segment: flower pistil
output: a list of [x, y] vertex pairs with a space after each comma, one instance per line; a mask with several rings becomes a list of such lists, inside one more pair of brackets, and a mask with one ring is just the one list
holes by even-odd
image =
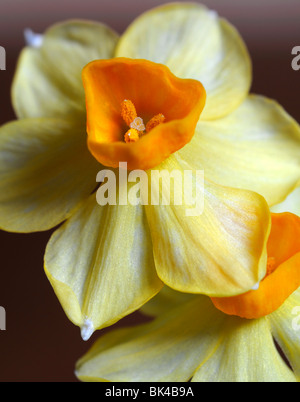
[[124, 141], [127, 143], [134, 142], [138, 141], [141, 136], [145, 134], [145, 129], [147, 134], [148, 133], [157, 126], [165, 121], [165, 117], [161, 112], [150, 119], [145, 127], [144, 123], [142, 118], [137, 115], [136, 109], [132, 101], [125, 99], [121, 105], [121, 115], [124, 121], [130, 128], [124, 135]]

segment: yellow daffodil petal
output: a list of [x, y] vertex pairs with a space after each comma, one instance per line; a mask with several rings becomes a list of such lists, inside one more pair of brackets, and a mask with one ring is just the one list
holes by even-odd
[[293, 192], [289, 194], [287, 198], [281, 203], [274, 205], [271, 209], [272, 212], [276, 213], [285, 212], [289, 212], [297, 215], [300, 216], [300, 187], [297, 187]]
[[152, 297], [161, 289], [162, 285], [156, 274], [153, 258], [151, 240], [144, 211], [142, 207], [127, 205], [116, 206], [112, 205], [100, 206], [96, 202], [94, 193], [83, 207], [53, 234], [47, 247], [45, 257], [45, 267], [46, 273], [69, 319], [76, 325], [81, 327], [83, 339], [87, 339], [95, 329], [110, 325], [138, 308]]
[[264, 318], [257, 320], [246, 320], [236, 317], [229, 317], [221, 334], [222, 340], [211, 356], [207, 360], [202, 362], [191, 381], [198, 382], [296, 382], [295, 376], [282, 359], [277, 351], [270, 330], [269, 322]]
[[81, 381], [86, 382], [107, 382], [107, 379], [100, 377], [105, 375], [105, 372], [101, 373], [101, 367], [98, 371], [98, 364], [96, 356], [104, 352], [113, 348], [119, 344], [128, 340], [130, 341], [133, 336], [138, 336], [140, 332], [144, 332], [144, 325], [139, 326], [129, 327], [122, 328], [114, 332], [110, 331], [105, 335], [100, 337], [100, 339], [94, 343], [88, 352], [77, 362], [75, 374]]
[[[140, 309], [141, 312], [146, 315], [155, 317], [163, 314], [173, 308], [187, 302], [196, 295], [175, 291], [167, 286], [164, 286], [160, 292]], [[198, 298], [202, 296], [197, 295]]]
[[[152, 236], [154, 257], [157, 271], [159, 276], [165, 284], [176, 290], [191, 293], [202, 293], [207, 295], [230, 296], [242, 293], [250, 289], [265, 276], [266, 268], [266, 244], [270, 228], [270, 216], [268, 207], [264, 199], [256, 193], [219, 186], [204, 179], [204, 185], [196, 179], [195, 185], [198, 199], [204, 198], [204, 208], [194, 215], [188, 217], [189, 207], [183, 200], [182, 205], [145, 205], [147, 216]], [[181, 172], [181, 178], [194, 170], [175, 154], [159, 166], [161, 170]], [[162, 196], [169, 190], [165, 178], [162, 184]], [[174, 184], [172, 191], [177, 188], [179, 179], [175, 177]], [[173, 192], [170, 199], [174, 199]]]
[[188, 381], [192, 376], [200, 361], [206, 359], [214, 350], [220, 340], [219, 331], [226, 316], [216, 310], [206, 297], [204, 301], [196, 297], [191, 301], [165, 314], [149, 324], [125, 330], [123, 329], [110, 332], [99, 339], [88, 353], [77, 363], [76, 372], [78, 378], [84, 381], [92, 381], [131, 382], [139, 382]]
[[276, 340], [283, 351], [292, 367], [298, 381], [300, 381], [300, 288], [292, 294], [279, 309], [268, 316], [271, 324], [273, 336]]
[[[296, 382], [295, 375], [284, 362], [275, 346], [272, 336], [269, 319], [245, 320], [238, 317], [230, 317], [223, 314], [214, 307], [208, 298], [196, 296], [190, 301], [165, 313], [151, 323], [137, 327], [115, 330], [101, 337], [83, 357], [78, 362], [76, 368], [76, 374], [81, 381], [142, 382], [148, 381], [155, 382], [179, 381], [208, 382]], [[298, 353], [296, 347], [294, 354]]]
[[85, 100], [81, 77], [81, 69], [89, 62], [96, 59], [111, 58], [119, 36], [109, 28], [102, 24], [85, 21], [68, 21], [52, 26], [43, 36], [41, 47], [26, 47], [22, 52], [18, 64], [12, 90], [12, 96], [14, 108], [19, 118], [30, 117], [40, 117], [75, 116], [85, 118]]
[[200, 119], [214, 119], [226, 115], [235, 109], [241, 103], [248, 93], [251, 82], [251, 62], [244, 43], [238, 33], [227, 21], [220, 19], [216, 13], [199, 4], [185, 4], [175, 3], [162, 6], [149, 11], [136, 19], [122, 36], [118, 44], [115, 56], [120, 57], [146, 59], [167, 65], [175, 75], [182, 78], [193, 78], [202, 82], [207, 92], [207, 102]]
[[199, 122], [194, 136], [190, 144], [178, 151], [180, 156], [196, 168], [204, 169], [206, 176], [217, 183], [228, 186], [247, 189], [255, 191], [264, 196], [270, 205], [280, 202], [291, 192], [300, 180], [300, 126], [275, 102], [260, 96], [249, 96], [237, 110], [225, 118], [212, 122]]
[[64, 120], [45, 118], [31, 118], [9, 123], [0, 128], [0, 227], [5, 230], [19, 232], [32, 232], [50, 229], [69, 217], [83, 200], [95, 189], [95, 178], [100, 166], [89, 153], [86, 144], [86, 136], [84, 124], [81, 125]]

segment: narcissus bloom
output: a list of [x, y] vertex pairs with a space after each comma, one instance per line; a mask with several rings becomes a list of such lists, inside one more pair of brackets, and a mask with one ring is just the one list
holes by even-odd
[[[19, 119], [0, 128], [0, 228], [11, 231], [28, 232], [47, 230], [63, 223], [54, 233], [47, 247], [45, 258], [46, 273], [68, 317], [82, 329], [83, 338], [87, 339], [95, 329], [109, 325], [138, 308], [159, 292], [164, 282], [177, 290], [219, 297], [237, 295], [250, 289], [266, 275], [266, 243], [270, 228], [270, 215], [263, 195], [270, 205], [282, 201], [300, 181], [300, 130], [296, 122], [276, 103], [259, 96], [248, 96], [251, 80], [251, 62], [244, 44], [234, 27], [201, 5], [176, 3], [151, 10], [137, 19], [121, 37], [104, 25], [86, 21], [71, 21], [54, 26], [23, 50], [18, 65], [12, 91], [14, 108]], [[101, 207], [95, 201], [96, 174], [103, 169], [118, 170], [118, 162], [126, 162], [129, 169], [181, 171], [205, 170], [204, 187], [197, 184], [205, 201], [204, 212], [198, 216], [186, 216], [186, 205], [108, 205]]]
[[[288, 213], [272, 215], [272, 228], [268, 243], [269, 269], [266, 277], [262, 280], [258, 289], [239, 296], [211, 300], [205, 296], [192, 296], [165, 289], [145, 306], [145, 312], [158, 317], [152, 322], [135, 327], [119, 329], [108, 333], [99, 339], [85, 356], [78, 361], [76, 370], [77, 376], [84, 381], [126, 381], [133, 382], [156, 381], [171, 381], [226, 382], [300, 382], [300, 218]], [[283, 351], [292, 369], [285, 363], [274, 343], [274, 339]]]

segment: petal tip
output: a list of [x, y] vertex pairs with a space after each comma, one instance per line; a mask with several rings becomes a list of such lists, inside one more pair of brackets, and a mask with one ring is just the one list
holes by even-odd
[[36, 48], [40, 48], [42, 45], [44, 37], [42, 34], [36, 33], [32, 30], [30, 28], [26, 28], [24, 31], [24, 37], [26, 45], [29, 46]]
[[258, 290], [260, 285], [260, 281], [256, 283], [251, 289], [252, 290]]
[[88, 341], [94, 332], [94, 327], [93, 323], [89, 318], [85, 318], [84, 322], [81, 328], [81, 336], [83, 340], [84, 341]]

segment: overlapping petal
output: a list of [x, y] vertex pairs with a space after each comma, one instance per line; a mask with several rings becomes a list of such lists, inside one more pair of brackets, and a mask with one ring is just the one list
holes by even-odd
[[300, 187], [297, 187], [293, 192], [289, 194], [285, 200], [281, 203], [274, 205], [271, 209], [272, 212], [276, 213], [285, 212], [289, 212], [294, 214], [300, 216]]
[[[156, 317], [163, 314], [168, 311], [177, 306], [179, 306], [191, 300], [196, 295], [185, 293], [179, 292], [172, 289], [165, 285], [162, 289], [157, 295], [139, 309], [142, 313], [148, 316]], [[197, 297], [203, 297], [207, 297], [198, 295]]]
[[244, 320], [237, 317], [228, 317], [221, 335], [222, 341], [208, 360], [202, 361], [192, 380], [192, 381], [197, 382], [296, 382], [295, 376], [280, 356], [275, 346], [270, 330], [268, 321], [264, 318], [257, 320]]
[[201, 301], [197, 298], [163, 315], [152, 323], [126, 330], [122, 329], [111, 332], [98, 340], [91, 350], [77, 363], [76, 372], [79, 379], [86, 381], [94, 380], [115, 382], [119, 381], [136, 382], [188, 381], [194, 373], [200, 362], [206, 360], [221, 340], [220, 329], [226, 316], [214, 309], [208, 298]]
[[83, 200], [95, 189], [95, 179], [99, 165], [89, 153], [86, 144], [86, 136], [84, 124], [80, 124], [66, 120], [46, 118], [30, 118], [9, 123], [0, 128], [0, 227], [5, 230], [20, 232], [31, 232], [50, 229], [69, 217], [78, 207]]
[[[236, 317], [229, 317], [214, 308], [210, 300], [205, 297], [194, 296], [194, 298], [180, 306], [167, 310], [152, 322], [137, 327], [115, 330], [99, 338], [89, 351], [77, 362], [76, 373], [79, 379], [83, 381], [125, 381], [135, 382], [154, 381], [158, 382], [173, 381], [216, 382], [296, 382], [295, 375], [284, 362], [275, 346], [270, 329], [268, 318], [264, 318], [257, 320], [246, 320]], [[291, 353], [296, 357], [297, 349], [296, 344], [290, 344]]]
[[291, 192], [300, 180], [300, 129], [298, 124], [275, 102], [263, 97], [254, 95], [248, 97], [237, 110], [224, 118], [211, 122], [199, 122], [194, 136], [190, 144], [179, 151], [180, 156], [196, 168], [204, 169], [206, 176], [217, 183], [228, 186], [253, 190], [264, 196], [270, 205], [280, 202]]
[[[171, 190], [170, 205], [154, 205], [154, 203], [145, 206], [152, 237], [155, 263], [158, 274], [165, 284], [176, 290], [191, 293], [203, 293], [207, 295], [220, 297], [243, 293], [251, 288], [264, 277], [266, 268], [266, 244], [270, 228], [270, 218], [268, 206], [263, 198], [255, 193], [219, 186], [207, 180], [198, 180], [197, 175], [188, 164], [173, 155], [159, 167], [161, 171], [172, 172], [176, 171], [181, 174], [174, 179], [174, 186], [168, 186], [168, 175], [162, 182], [162, 197]], [[204, 209], [198, 208], [191, 217], [187, 215], [191, 213], [190, 207], [183, 200], [181, 205], [175, 205], [174, 201], [175, 197], [174, 193], [178, 194], [178, 188], [189, 175], [195, 177], [193, 184], [198, 199], [204, 199]], [[153, 183], [153, 176], [151, 171], [151, 179]]]
[[99, 206], [96, 202], [94, 193], [85, 205], [52, 235], [47, 247], [45, 257], [45, 271], [69, 319], [75, 324], [81, 327], [83, 336], [86, 340], [95, 329], [110, 325], [138, 308], [152, 297], [161, 289], [162, 285], [156, 273], [153, 259], [151, 239], [144, 211], [142, 207], [127, 205], [113, 205]]
[[292, 367], [298, 381], [300, 381], [300, 289], [299, 289], [293, 293], [278, 310], [269, 315], [269, 318], [272, 329], [273, 335], [288, 359]]
[[241, 38], [235, 29], [226, 21], [218, 17], [217, 13], [208, 9], [204, 6], [197, 4], [185, 4], [175, 3], [162, 6], [149, 11], [136, 19], [122, 36], [116, 51], [116, 57], [142, 58], [167, 65], [176, 76], [183, 78], [193, 78], [201, 81], [207, 92], [207, 103], [200, 119], [213, 119], [226, 115], [232, 111], [241, 103], [248, 93], [251, 82], [251, 64], [249, 55]]
[[81, 77], [81, 70], [89, 62], [96, 59], [104, 59], [113, 57], [113, 53], [119, 36], [112, 30], [103, 24], [79, 20], [77, 21], [69, 21], [54, 25], [44, 34], [41, 48], [26, 47], [22, 52], [18, 64], [12, 90], [12, 96], [14, 108], [19, 118], [34, 117], [47, 117], [68, 116], [77, 119], [85, 119], [85, 100]]

